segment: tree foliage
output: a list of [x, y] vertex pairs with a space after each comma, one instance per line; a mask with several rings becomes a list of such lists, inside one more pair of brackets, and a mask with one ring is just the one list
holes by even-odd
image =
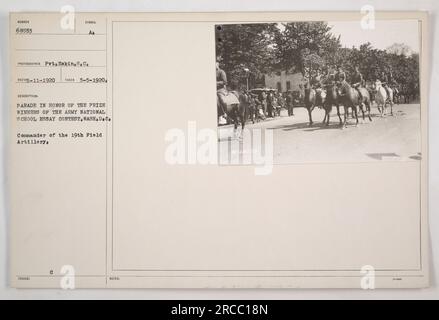
[[216, 48], [217, 58], [230, 79], [243, 82], [250, 78], [253, 83], [264, 74], [277, 73], [281, 71], [292, 72], [301, 72], [304, 76], [308, 76], [316, 70], [329, 66], [341, 65], [348, 75], [352, 75], [355, 66], [359, 66], [361, 72], [366, 80], [374, 80], [380, 77], [381, 73], [391, 71], [395, 80], [399, 83], [417, 87], [419, 80], [419, 55], [411, 53], [411, 49], [404, 44], [396, 43], [385, 50], [376, 49], [368, 41], [357, 48], [346, 48], [341, 45], [340, 36], [335, 36], [331, 31], [331, 27], [325, 22], [292, 22], [280, 24], [228, 24], [216, 27]]
[[410, 47], [407, 45], [403, 43], [394, 43], [386, 49], [387, 52], [391, 54], [400, 55], [409, 56], [413, 53]]
[[300, 72], [304, 75], [328, 63], [334, 63], [333, 59], [335, 52], [341, 48], [339, 38], [330, 33], [330, 28], [326, 22], [293, 22], [283, 24], [278, 30], [275, 35], [275, 52], [276, 68], [287, 71]]
[[222, 67], [226, 72], [229, 78], [242, 82], [248, 75], [245, 69], [251, 70], [251, 78], [259, 78], [265, 74], [273, 71], [273, 63], [274, 49], [272, 44], [274, 36], [276, 32], [276, 24], [248, 24], [228, 25], [216, 26], [216, 55]]

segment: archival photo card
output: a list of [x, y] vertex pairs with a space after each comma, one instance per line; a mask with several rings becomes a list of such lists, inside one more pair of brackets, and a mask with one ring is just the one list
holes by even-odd
[[10, 227], [10, 285], [19, 288], [383, 288], [419, 288], [429, 286], [428, 189], [428, 59], [427, 14], [423, 12], [394, 12], [118, 13], [68, 12], [10, 13], [9, 195]]

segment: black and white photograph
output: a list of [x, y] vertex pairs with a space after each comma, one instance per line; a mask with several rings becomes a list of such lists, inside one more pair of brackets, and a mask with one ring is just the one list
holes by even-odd
[[172, 299], [159, 307], [165, 319], [247, 316], [283, 317], [267, 300], [438, 298], [439, 219], [435, 217], [439, 179], [437, 138], [439, 129], [437, 84], [439, 74], [436, 61], [439, 3], [403, 4], [371, 0], [368, 4], [318, 1], [271, 3], [252, 0], [252, 7], [240, 0], [196, 9], [186, 4], [166, 9], [149, 4], [117, 6], [104, 0], [101, 8], [82, 0], [68, 5], [59, 0], [40, 8], [25, 5], [25, 0], [14, 0], [14, 4], [0, 3], [4, 25], [0, 58], [4, 133], [2, 158], [4, 162], [0, 227], [4, 239], [0, 243], [0, 299]]
[[[417, 20], [376, 20], [372, 26], [365, 25], [358, 21], [331, 21], [225, 24], [215, 26], [217, 103], [218, 131], [220, 150], [228, 150], [224, 145], [236, 140], [243, 141], [244, 132], [273, 130], [273, 164], [320, 162], [417, 161], [421, 160], [420, 89], [419, 65], [420, 49], [419, 24]], [[247, 152], [245, 147], [241, 147], [240, 154]]]

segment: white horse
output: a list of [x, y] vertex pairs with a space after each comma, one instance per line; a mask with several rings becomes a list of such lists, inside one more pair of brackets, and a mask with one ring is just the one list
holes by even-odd
[[375, 97], [375, 101], [377, 105], [377, 107], [381, 117], [385, 115], [386, 104], [387, 100], [387, 93], [380, 80], [377, 80], [374, 85]]

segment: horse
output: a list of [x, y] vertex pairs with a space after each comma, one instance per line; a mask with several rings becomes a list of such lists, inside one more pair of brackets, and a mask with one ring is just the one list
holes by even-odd
[[359, 87], [358, 90], [360, 91], [361, 95], [359, 103], [360, 109], [362, 113], [363, 123], [365, 120], [365, 111], [367, 112], [369, 121], [372, 121], [371, 114], [371, 96], [369, 92], [366, 88], [362, 87]]
[[242, 91], [235, 91], [235, 96], [237, 93], [241, 109], [243, 109], [244, 115], [244, 122], [247, 122], [247, 120], [251, 120], [254, 125], [255, 121], [255, 116], [254, 118], [255, 112], [255, 103], [253, 98], [250, 93], [245, 90], [240, 90]]
[[399, 105], [401, 102], [401, 93], [398, 85], [394, 85], [393, 88], [394, 102]]
[[360, 97], [358, 91], [350, 86], [347, 82], [341, 83], [341, 88], [338, 90], [339, 102], [343, 105], [344, 109], [344, 119], [343, 128], [347, 128], [347, 117], [349, 109], [351, 107], [353, 115], [356, 120], [356, 125], [357, 127], [359, 122], [358, 118], [358, 114], [357, 107], [360, 103]]
[[374, 84], [373, 88], [374, 94], [374, 99], [381, 117], [385, 116], [385, 112], [387, 100], [387, 92], [383, 86], [380, 80], [377, 80]]
[[387, 90], [388, 96], [387, 100], [390, 106], [391, 110], [391, 116], [393, 116], [393, 108], [394, 100], [394, 96], [393, 92], [394, 93], [393, 89], [389, 86], [387, 86]]
[[337, 109], [337, 114], [339, 118], [340, 126], [343, 123], [341, 118], [338, 100], [338, 92], [337, 87], [334, 82], [333, 84], [328, 84], [325, 86], [326, 92], [326, 96], [325, 100], [323, 104], [323, 107], [325, 111], [325, 115], [322, 123], [327, 125], [325, 126], [329, 126], [330, 115], [332, 111], [332, 107], [335, 105]]
[[317, 88], [315, 88], [316, 94], [316, 101], [315, 105], [321, 108], [323, 108], [324, 104], [325, 104], [326, 96], [326, 92], [323, 88], [319, 87]]
[[312, 88], [306, 87], [305, 90], [304, 100], [305, 108], [307, 109], [309, 117], [309, 126], [311, 126], [313, 125], [312, 116], [312, 112], [316, 105], [316, 90]]
[[[239, 93], [237, 90], [229, 91], [224, 89], [220, 89], [217, 93], [217, 106], [218, 114], [225, 113], [232, 121], [234, 125], [234, 137], [241, 138], [241, 134], [244, 129], [247, 115], [248, 115], [246, 105], [242, 102], [245, 97], [244, 95]], [[238, 127], [240, 121], [241, 123], [241, 133], [238, 134]]]

